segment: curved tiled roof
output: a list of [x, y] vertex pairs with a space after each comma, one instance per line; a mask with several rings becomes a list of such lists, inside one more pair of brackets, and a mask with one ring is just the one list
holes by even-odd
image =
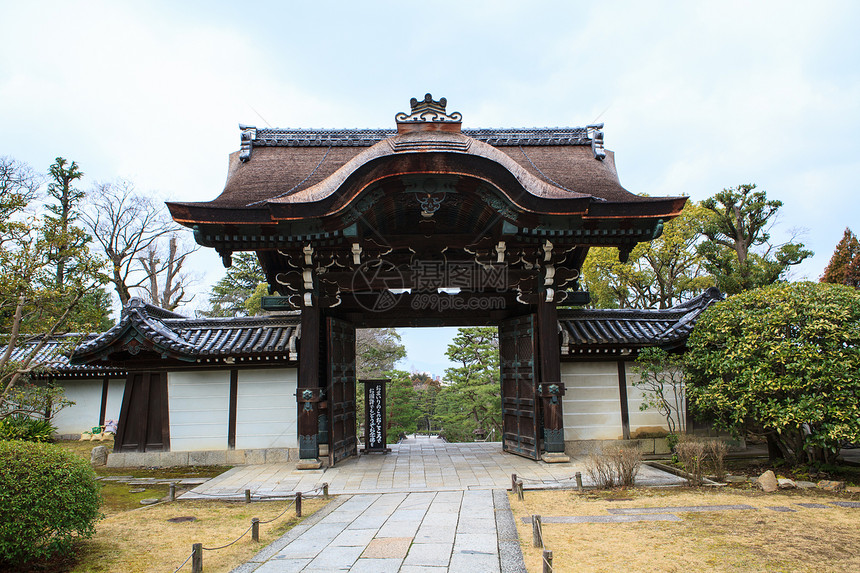
[[[129, 341], [138, 340], [162, 355], [193, 362], [232, 359], [277, 359], [296, 361], [300, 334], [298, 314], [256, 317], [192, 319], [154, 306], [133, 298], [123, 311], [120, 321], [111, 329], [99, 335], [63, 335], [54, 337], [43, 346], [36, 358], [50, 374], [81, 375], [125, 375], [121, 361], [107, 367], [102, 359], [111, 353], [126, 349]], [[723, 297], [717, 289], [711, 288], [689, 301], [671, 308], [658, 310], [618, 309], [559, 309], [559, 325], [561, 336], [561, 351], [563, 355], [585, 354], [612, 349], [634, 349], [649, 346], [671, 348], [682, 347], [702, 312]], [[37, 346], [39, 339], [35, 337], [13, 350], [12, 360], [21, 360]], [[77, 340], [82, 341], [70, 352]]]
[[214, 318], [194, 319], [170, 312], [137, 299], [131, 299], [124, 309], [119, 322], [109, 330], [96, 337], [89, 339], [75, 349], [72, 358], [74, 362], [89, 362], [116, 351], [129, 349], [129, 341], [136, 340], [147, 348], [166, 356], [188, 361], [198, 361], [209, 358], [245, 357], [272, 358], [279, 356], [295, 360], [299, 328], [299, 316], [292, 315], [234, 318]]
[[[211, 202], [169, 202], [168, 206], [176, 220], [189, 226], [195, 222], [216, 222], [234, 224], [242, 222], [270, 223], [267, 204], [315, 204], [336, 193], [349, 177], [372, 169], [372, 162], [394, 162], [393, 173], [426, 172], [474, 173], [517, 196], [521, 190], [538, 198], [570, 200], [577, 197], [605, 204], [595, 215], [600, 216], [614, 205], [637, 205], [637, 209], [657, 208], [658, 216], [674, 216], [683, 204], [680, 198], [643, 197], [630, 192], [621, 185], [616, 169], [613, 152], [603, 149], [602, 131], [589, 127], [481, 129], [464, 129], [460, 132], [428, 131], [402, 133], [389, 129], [302, 130], [243, 127], [242, 150], [231, 155], [226, 184], [221, 194]], [[392, 175], [378, 166], [362, 185]], [[546, 212], [558, 212], [560, 203]], [[630, 216], [636, 213], [624, 211], [621, 215]], [[438, 157], [418, 159], [416, 155]], [[320, 217], [322, 212], [305, 216]]]
[[635, 348], [649, 346], [659, 346], [669, 348], [682, 346], [691, 333], [696, 321], [703, 311], [712, 304], [722, 299], [721, 293], [715, 288], [711, 287], [700, 295], [684, 303], [671, 308], [656, 310], [622, 309], [602, 309], [559, 310], [559, 321], [562, 338], [562, 354], [575, 354], [592, 351], [598, 348]]
[[89, 334], [66, 334], [55, 336], [46, 341], [40, 349], [36, 350], [42, 339], [41, 337], [32, 338], [13, 348], [10, 359], [16, 362], [24, 361], [36, 352], [31, 362], [41, 366], [36, 372], [36, 376], [64, 375], [78, 375], [83, 376], [108, 375], [125, 376], [125, 369], [99, 364], [71, 364], [69, 357], [70, 351], [81, 342], [86, 343], [99, 335]]

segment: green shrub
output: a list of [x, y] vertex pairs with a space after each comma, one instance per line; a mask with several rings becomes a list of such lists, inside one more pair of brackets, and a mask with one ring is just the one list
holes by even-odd
[[0, 419], [0, 440], [22, 440], [34, 442], [51, 442], [56, 431], [56, 427], [48, 420], [32, 418], [29, 416], [21, 414], [17, 414]]
[[59, 551], [68, 550], [75, 534], [86, 539], [95, 533], [95, 522], [99, 519], [100, 491], [93, 471], [85, 460], [72, 453], [50, 444], [16, 441], [0, 441], [0, 564], [17, 565], [48, 557]]

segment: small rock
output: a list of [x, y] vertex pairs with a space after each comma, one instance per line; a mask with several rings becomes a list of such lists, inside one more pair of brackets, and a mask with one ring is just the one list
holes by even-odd
[[758, 486], [765, 492], [775, 492], [778, 488], [778, 483], [774, 473], [770, 469], [761, 475], [757, 480]]
[[108, 448], [105, 446], [97, 446], [92, 449], [91, 455], [91, 459], [90, 463], [94, 466], [105, 466], [107, 463], [108, 453]]
[[129, 490], [129, 493], [141, 493], [146, 491], [146, 488], [134, 488]]
[[796, 487], [800, 489], [808, 489], [816, 487], [816, 483], [809, 481], [799, 480], [795, 482]]
[[777, 480], [779, 489], [794, 489], [797, 487], [795, 482], [793, 480], [786, 478], [778, 478]]
[[140, 500], [140, 504], [145, 505], [151, 505], [159, 502], [161, 500], [158, 498], [148, 498]]
[[822, 480], [817, 483], [817, 487], [824, 490], [828, 491], [832, 491], [836, 492], [844, 490], [845, 486], [845, 481]]
[[746, 476], [727, 475], [725, 479], [726, 483], [746, 483], [748, 480]]
[[844, 490], [848, 493], [860, 493], [860, 487], [854, 486], [847, 486]]

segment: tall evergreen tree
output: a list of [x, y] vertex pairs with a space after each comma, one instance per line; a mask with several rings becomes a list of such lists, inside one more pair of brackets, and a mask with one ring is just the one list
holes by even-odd
[[703, 233], [706, 238], [698, 247], [698, 251], [705, 259], [705, 268], [716, 278], [716, 286], [723, 292], [731, 295], [773, 283], [784, 277], [790, 267], [799, 263], [813, 254], [802, 243], [790, 241], [782, 244], [772, 244], [769, 230], [772, 226], [782, 201], [768, 199], [765, 191], [756, 191], [755, 184], [746, 184], [733, 188], [727, 188], [701, 203], [711, 214], [703, 227]]
[[[46, 254], [53, 267], [53, 274], [50, 287], [60, 294], [64, 291], [68, 282], [78, 273], [86, 274], [89, 270], [75, 267], [79, 262], [89, 266], [93, 261], [88, 249], [92, 238], [85, 229], [76, 224], [81, 215], [81, 203], [86, 193], [74, 186], [84, 175], [75, 161], [70, 161], [58, 156], [48, 170], [47, 194], [50, 199], [45, 206], [49, 214], [45, 214], [42, 229], [47, 250]], [[102, 286], [83, 293], [68, 319], [69, 327], [74, 328], [103, 330], [110, 327], [110, 298]], [[62, 301], [56, 301], [60, 308], [65, 305]]]
[[820, 281], [824, 283], [841, 284], [860, 288], [860, 242], [850, 229], [846, 228], [842, 239], [837, 245], [828, 265], [825, 269]]
[[232, 266], [227, 269], [225, 275], [212, 288], [209, 295], [210, 309], [204, 313], [208, 316], [217, 317], [225, 317], [246, 316], [256, 314], [259, 309], [250, 309], [248, 304], [258, 287], [266, 284], [266, 278], [256, 254], [252, 252], [241, 252], [234, 254]]
[[[0, 331], [3, 335], [0, 350], [0, 409], [18, 384], [34, 370], [43, 366], [45, 358], [41, 353], [50, 336], [60, 332], [90, 332], [96, 325], [85, 320], [88, 314], [81, 311], [85, 297], [100, 288], [104, 283], [101, 261], [91, 255], [80, 235], [62, 232], [62, 207], [51, 211], [52, 215], [34, 214], [30, 204], [34, 197], [32, 185], [27, 180], [25, 169], [17, 170], [15, 163], [0, 158], [0, 211], [4, 216], [0, 222]], [[26, 353], [16, 354], [15, 349], [31, 342]], [[64, 263], [61, 272], [57, 273], [57, 263], [60, 259]], [[72, 169], [58, 161], [58, 167], [64, 171]], [[65, 177], [57, 177], [61, 185]]]
[[436, 400], [436, 412], [446, 438], [450, 441], [473, 441], [475, 430], [488, 431], [494, 428], [501, 436], [501, 406], [498, 333], [495, 327], [470, 327], [458, 329], [458, 334], [447, 348], [446, 357], [460, 365], [446, 370], [446, 382]]
[[50, 181], [47, 188], [48, 195], [58, 202], [46, 204], [46, 208], [52, 215], [45, 215], [45, 232], [47, 240], [53, 246], [51, 255], [55, 262], [55, 288], [62, 289], [67, 271], [66, 266], [71, 257], [71, 251], [89, 242], [89, 235], [73, 224], [79, 215], [78, 211], [79, 205], [85, 193], [72, 185], [84, 176], [75, 161], [70, 162], [58, 156], [49, 169]]
[[618, 248], [610, 247], [591, 248], [582, 268], [583, 284], [591, 294], [592, 306], [596, 308], [666, 308], [693, 297], [714, 284], [714, 279], [704, 270], [704, 258], [695, 250], [702, 237], [701, 228], [708, 215], [704, 208], [693, 202], [688, 202], [680, 215], [666, 224], [660, 237], [652, 241], [640, 243], [635, 247], [626, 263], [619, 262]]
[[397, 443], [401, 434], [410, 434], [415, 433], [420, 412], [416, 406], [416, 397], [411, 374], [404, 371], [395, 370], [387, 373], [389, 380], [386, 390], [387, 397], [386, 401], [387, 417], [387, 443]]

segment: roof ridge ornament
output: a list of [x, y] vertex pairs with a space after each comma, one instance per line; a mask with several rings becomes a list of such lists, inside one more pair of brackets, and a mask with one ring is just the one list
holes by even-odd
[[433, 99], [431, 94], [427, 93], [421, 101], [413, 97], [410, 101], [410, 113], [399, 112], [395, 116], [399, 134], [415, 131], [423, 131], [427, 130], [459, 132], [463, 116], [458, 112], [446, 113], [447, 99], [443, 97], [437, 101]]
[[602, 161], [606, 156], [604, 145], [604, 133], [603, 131], [604, 123], [599, 123], [586, 126], [587, 131], [591, 138], [591, 146], [595, 159]]

